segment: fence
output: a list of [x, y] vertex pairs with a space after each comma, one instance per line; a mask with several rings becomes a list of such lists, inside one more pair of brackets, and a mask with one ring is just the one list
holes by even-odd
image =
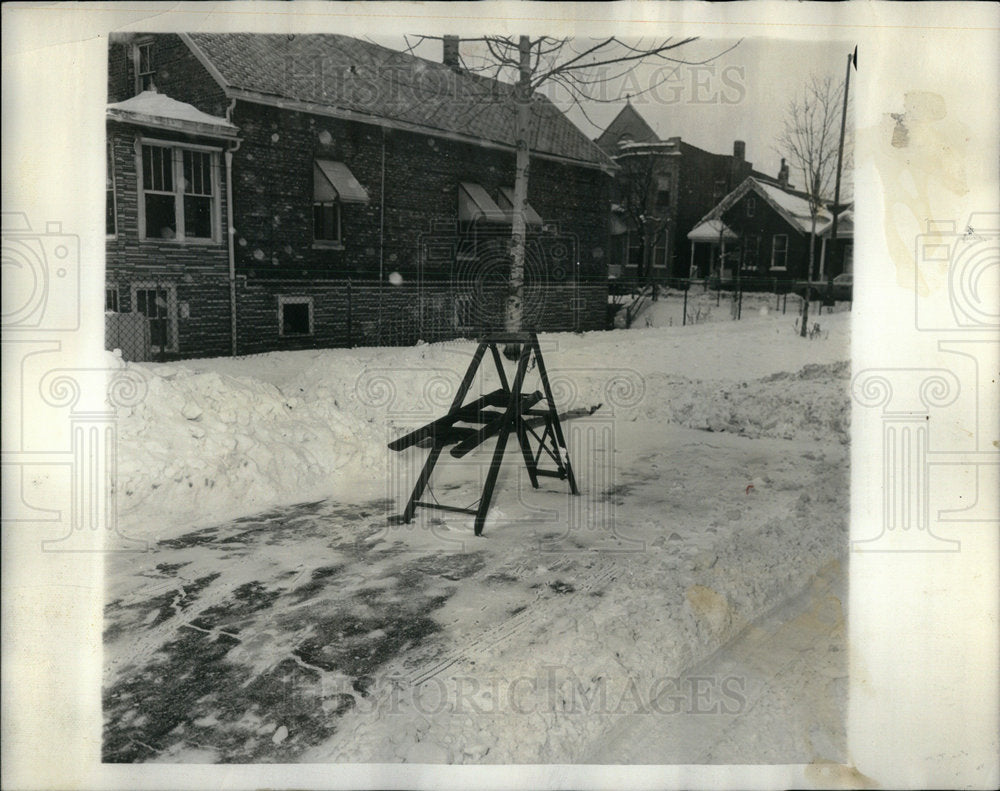
[[[368, 279], [237, 278], [232, 287], [227, 277], [187, 273], [174, 276], [132, 274], [108, 274], [106, 289], [106, 349], [120, 349], [124, 359], [139, 361], [164, 361], [181, 358], [241, 355], [284, 350], [362, 346], [397, 346], [475, 336], [504, 328], [507, 293], [506, 283], [495, 281], [419, 281], [393, 283]], [[578, 331], [602, 329], [606, 326], [607, 284], [602, 280], [574, 280], [557, 283], [525, 283], [522, 325], [541, 331]]]
[[[739, 280], [721, 280], [717, 278], [666, 278], [650, 285], [618, 282], [616, 290], [611, 292], [617, 303], [609, 313], [609, 326], [615, 326], [616, 320], [627, 328], [631, 326], [642, 311], [655, 301], [679, 296], [683, 300], [680, 324], [693, 323], [687, 307], [690, 295], [714, 294], [716, 307], [721, 307], [724, 299], [730, 304], [731, 317], [736, 320], [742, 319], [744, 295], [753, 295], [757, 304], [761, 303], [760, 297], [766, 294], [774, 297], [773, 310], [786, 314], [789, 310], [799, 314], [803, 313], [808, 294], [811, 315], [822, 315], [824, 307], [833, 310], [838, 302], [852, 302], [849, 286], [847, 295], [838, 293], [827, 283], [805, 283], [774, 278], [752, 278], [744, 277]], [[615, 319], [619, 311], [623, 319]]]

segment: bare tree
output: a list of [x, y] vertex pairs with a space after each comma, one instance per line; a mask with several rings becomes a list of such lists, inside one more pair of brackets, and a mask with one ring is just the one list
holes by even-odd
[[[463, 43], [474, 43], [480, 51], [477, 61], [471, 63], [462, 58], [462, 68], [498, 81], [502, 78], [513, 79], [513, 99], [515, 118], [515, 172], [509, 289], [505, 310], [505, 330], [516, 333], [522, 327], [526, 230], [525, 214], [530, 173], [530, 145], [533, 108], [548, 100], [536, 93], [544, 86], [558, 86], [585, 112], [584, 102], [616, 102], [598, 95], [602, 85], [625, 77], [638, 65], [643, 63], [685, 65], [699, 65], [708, 63], [735, 47], [738, 43], [701, 60], [690, 60], [679, 57], [680, 52], [696, 41], [697, 37], [669, 38], [648, 43], [626, 43], [615, 37], [582, 41], [544, 36], [536, 37], [486, 36], [460, 39]], [[639, 93], [645, 93], [653, 90], [674, 75], [669, 71]], [[441, 37], [421, 36], [418, 40], [432, 39]]]
[[[817, 218], [828, 202], [836, 175], [844, 85], [829, 75], [821, 76], [812, 74], [801, 93], [791, 99], [787, 108], [783, 129], [777, 140], [776, 150], [787, 158], [792, 166], [802, 172], [804, 179], [804, 191], [807, 196], [811, 219], [807, 281], [817, 278], [815, 249]], [[808, 310], [811, 289], [807, 286], [801, 333], [803, 337], [807, 334]]]
[[629, 233], [637, 233], [640, 253], [637, 280], [640, 285], [652, 285], [654, 251], [665, 238], [669, 221], [669, 206], [660, 187], [659, 175], [656, 168], [657, 160], [654, 149], [657, 144], [634, 144], [626, 147], [614, 159], [621, 169], [618, 180], [620, 188], [618, 197], [629, 226]]

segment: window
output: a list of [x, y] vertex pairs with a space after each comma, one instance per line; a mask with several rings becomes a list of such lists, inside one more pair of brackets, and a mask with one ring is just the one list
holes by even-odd
[[726, 182], [723, 180], [716, 180], [714, 184], [714, 188], [713, 195], [716, 200], [721, 199], [726, 193]]
[[756, 205], [756, 201], [755, 197], [751, 195], [747, 199], [745, 204], [746, 216], [749, 218], [753, 218], [755, 215]]
[[280, 337], [303, 335], [312, 335], [314, 331], [313, 316], [313, 301], [311, 297], [297, 296], [278, 296], [278, 315], [279, 333]]
[[152, 350], [158, 352], [167, 351], [178, 352], [177, 302], [175, 285], [169, 284], [140, 282], [131, 284], [131, 293], [133, 310], [146, 316], [150, 327], [150, 338]]
[[313, 215], [314, 243], [320, 247], [340, 247], [343, 241], [342, 234], [341, 211], [342, 205], [350, 203], [365, 204], [369, 201], [368, 193], [350, 170], [344, 163], [330, 160], [316, 159], [314, 163], [313, 174]]
[[116, 207], [114, 177], [114, 165], [112, 141], [107, 141], [106, 164], [106, 236], [111, 237], [116, 236]]
[[141, 183], [142, 197], [140, 216], [142, 239], [213, 241], [218, 237], [218, 212], [217, 153], [213, 151], [148, 143], [141, 145]]
[[783, 271], [787, 271], [788, 236], [784, 234], [777, 234], [773, 236], [772, 245], [771, 270]]
[[106, 295], [105, 312], [119, 312], [119, 294], [117, 286], [106, 286]]
[[153, 41], [138, 43], [134, 49], [134, 58], [136, 77], [136, 93], [155, 89], [154, 83], [155, 69], [153, 55]]
[[853, 273], [853, 243], [846, 243], [844, 247], [843, 256], [843, 267], [842, 271], [845, 273]]
[[313, 203], [314, 239], [318, 242], [341, 243], [341, 226], [340, 205], [339, 201], [317, 201]]

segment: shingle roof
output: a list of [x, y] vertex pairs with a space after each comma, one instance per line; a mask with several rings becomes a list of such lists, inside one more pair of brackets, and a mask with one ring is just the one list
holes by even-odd
[[[246, 94], [318, 106], [401, 123], [434, 132], [444, 132], [511, 146], [515, 140], [515, 118], [512, 86], [365, 41], [339, 35], [304, 35], [214, 34], [191, 33], [184, 36], [201, 58], [210, 62], [230, 96]], [[603, 167], [612, 166], [604, 153], [546, 98], [536, 93], [532, 105], [531, 150]]]

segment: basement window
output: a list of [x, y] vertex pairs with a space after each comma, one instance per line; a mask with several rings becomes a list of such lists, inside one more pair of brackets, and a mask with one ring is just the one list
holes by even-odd
[[314, 331], [313, 314], [313, 297], [297, 296], [278, 296], [278, 320], [280, 337], [313, 335]]

